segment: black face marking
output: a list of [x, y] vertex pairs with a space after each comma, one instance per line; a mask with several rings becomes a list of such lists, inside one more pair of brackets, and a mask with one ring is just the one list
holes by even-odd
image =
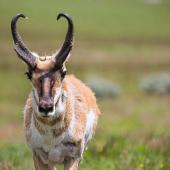
[[54, 82], [51, 75], [47, 73], [47, 74], [44, 75], [39, 78], [40, 84], [41, 85], [40, 90], [39, 106], [39, 111], [45, 113], [45, 115], [49, 114], [47, 113], [53, 111], [54, 103], [54, 99], [52, 95], [53, 95], [52, 92], [53, 87], [54, 83], [52, 82]]
[[[38, 93], [39, 101], [37, 101], [37, 104], [40, 112], [42, 112], [46, 115], [48, 115], [48, 113], [53, 111], [54, 107], [58, 104], [58, 100], [55, 105], [54, 101], [54, 96], [56, 92], [56, 89], [60, 86], [62, 82], [65, 77], [66, 73], [67, 73], [66, 68], [63, 67], [59, 69], [55, 70], [54, 69], [50, 70], [42, 70], [37, 68], [33, 70], [28, 67], [28, 71], [25, 73], [30, 80], [31, 80]], [[60, 98], [62, 97], [61, 95]]]
[[41, 87], [40, 92], [40, 97], [44, 97], [42, 96], [47, 97], [52, 97], [52, 91], [54, 84], [54, 79], [52, 74], [51, 73], [47, 73], [43, 75], [39, 78], [39, 79]]
[[44, 96], [48, 96], [52, 97], [51, 81], [53, 81], [49, 78], [45, 78], [43, 81], [43, 85], [42, 83], [43, 86], [42, 91]]

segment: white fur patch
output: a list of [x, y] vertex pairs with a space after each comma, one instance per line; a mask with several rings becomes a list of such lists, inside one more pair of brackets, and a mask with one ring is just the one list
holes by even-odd
[[87, 144], [90, 139], [91, 139], [93, 134], [93, 130], [95, 119], [95, 114], [93, 110], [92, 110], [88, 112], [87, 116], [87, 120], [85, 132], [85, 143]]
[[[54, 105], [56, 105], [54, 111], [51, 115], [56, 115], [57, 116], [61, 113], [65, 112], [66, 101], [65, 99], [63, 103], [62, 98], [63, 93], [62, 95], [63, 92], [62, 91], [62, 86], [61, 86], [55, 91], [57, 91], [54, 97]], [[64, 100], [66, 96], [66, 95], [65, 93], [64, 96]], [[56, 104], [57, 102], [57, 106]]]
[[32, 91], [33, 101], [33, 109], [37, 114], [38, 112], [39, 117], [40, 115], [37, 104], [38, 104], [39, 100], [38, 94], [36, 88], [32, 87]]
[[51, 134], [51, 130], [53, 128], [57, 129], [57, 128], [62, 126], [63, 124], [63, 122], [56, 124], [55, 127], [51, 127], [51, 128], [49, 126], [42, 124], [39, 122], [40, 127], [41, 125], [42, 130], [46, 132], [45, 135], [41, 135], [35, 126], [33, 122], [33, 116], [32, 118], [31, 125], [31, 129], [32, 133], [31, 138], [29, 142], [30, 145], [33, 150], [37, 148], [44, 148], [42, 149], [46, 152], [49, 152], [54, 146], [60, 143], [64, 139], [64, 135], [61, 135], [56, 138], [54, 138], [52, 132]]

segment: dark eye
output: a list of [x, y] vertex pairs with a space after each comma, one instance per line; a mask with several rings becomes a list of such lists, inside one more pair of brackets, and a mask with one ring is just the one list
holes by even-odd
[[41, 85], [43, 80], [41, 76], [37, 76], [36, 78], [36, 82], [40, 84]]
[[51, 87], [55, 86], [54, 85], [54, 80], [51, 80]]
[[61, 71], [61, 75], [62, 79], [66, 76], [67, 72], [68, 71]]

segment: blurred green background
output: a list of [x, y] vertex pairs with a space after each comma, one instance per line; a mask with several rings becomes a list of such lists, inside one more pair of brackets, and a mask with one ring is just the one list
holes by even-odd
[[[40, 54], [51, 54], [57, 50], [63, 42], [67, 27], [65, 20], [56, 21], [57, 14], [60, 12], [67, 12], [73, 17], [75, 28], [75, 43], [71, 58], [67, 65], [69, 73], [74, 74], [83, 81], [88, 82], [89, 78], [96, 81], [91, 82], [95, 88], [96, 86], [102, 84], [98, 90], [101, 94], [98, 100], [102, 113], [95, 136], [90, 144], [88, 149], [80, 166], [80, 170], [102, 170], [106, 169], [111, 170], [157, 170], [161, 169], [166, 170], [170, 170], [170, 117], [169, 108], [170, 98], [169, 94], [170, 84], [159, 79], [150, 86], [152, 92], [157, 81], [161, 81], [166, 89], [164, 93], [159, 92], [155, 94], [151, 94], [146, 90], [142, 89], [140, 84], [141, 80], [151, 74], [159, 74], [166, 73], [168, 76], [170, 72], [170, 0], [77, 0], [73, 1], [67, 0], [63, 1], [53, 0], [49, 1], [41, 0], [31, 0], [27, 1], [15, 0], [11, 1], [7, 0], [0, 0], [0, 110], [0, 169], [25, 170], [33, 170], [33, 164], [30, 151], [27, 146], [24, 137], [22, 129], [22, 109], [31, 87], [29, 82], [24, 75], [27, 67], [17, 57], [13, 50], [12, 41], [10, 30], [10, 22], [12, 17], [18, 13], [23, 13], [30, 18], [27, 20], [19, 20], [18, 27], [20, 32], [25, 42], [32, 51], [36, 51]], [[104, 96], [105, 90], [112, 86], [109, 93], [114, 93], [115, 84], [118, 86], [119, 92], [116, 97], [110, 96]], [[149, 87], [147, 80], [145, 85]], [[110, 86], [106, 86], [108, 82]]]

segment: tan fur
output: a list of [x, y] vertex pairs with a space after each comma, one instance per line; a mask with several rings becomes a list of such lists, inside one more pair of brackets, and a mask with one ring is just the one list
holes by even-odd
[[[69, 81], [74, 85], [76, 90], [75, 101], [76, 128], [74, 130], [75, 141], [79, 141], [79, 140], [84, 132], [85, 125], [86, 121], [86, 115], [90, 108], [94, 108], [96, 112], [97, 118], [100, 114], [100, 112], [98, 106], [97, 106], [95, 97], [91, 90], [80, 81], [73, 76], [72, 75], [70, 76], [66, 76], [63, 83], [63, 88], [66, 92], [67, 90], [66, 85], [67, 87], [67, 81]], [[32, 114], [32, 95], [29, 95], [29, 97], [26, 104], [26, 110], [25, 125], [25, 129], [27, 129], [30, 127], [30, 123]], [[38, 120], [45, 124], [52, 126], [58, 122], [64, 118], [62, 117], [60, 117], [55, 119], [51, 121], [47, 121], [44, 117], [44, 119], [39, 117]], [[70, 119], [70, 114], [71, 114], [69, 110], [70, 106], [70, 102], [68, 98], [66, 106], [66, 118]], [[69, 124], [69, 120], [66, 119], [66, 123]], [[65, 114], [61, 115], [64, 116], [64, 115]], [[64, 130], [62, 129], [61, 129], [62, 131]]]
[[[82, 145], [82, 140], [84, 136], [85, 132], [85, 128], [87, 123], [87, 113], [92, 109], [94, 110], [95, 116], [95, 121], [93, 125], [93, 131], [95, 131], [96, 126], [98, 117], [100, 113], [99, 109], [96, 103], [96, 99], [92, 91], [85, 85], [80, 81], [73, 76], [71, 75], [67, 75], [63, 81], [62, 90], [67, 92], [68, 97], [66, 99], [66, 109], [64, 113], [54, 119], [50, 120], [46, 120], [48, 119], [41, 117], [36, 116], [38, 115], [31, 113], [33, 112], [32, 105], [33, 100], [33, 96], [30, 94], [27, 100], [25, 108], [24, 125], [25, 132], [27, 141], [31, 140], [30, 139], [30, 134], [31, 136], [29, 129], [30, 129], [31, 121], [34, 120], [34, 122], [35, 126], [41, 135], [45, 135], [46, 132], [39, 125], [39, 123], [46, 125], [50, 126], [51, 127], [51, 131], [53, 134], [54, 138], [59, 136], [66, 132], [71, 122], [71, 119], [74, 114], [75, 117], [75, 124], [71, 138], [71, 140], [76, 146], [81, 145]], [[65, 167], [70, 166], [71, 169], [76, 170], [78, 165], [79, 160], [75, 161], [74, 161], [70, 164], [67, 162]], [[71, 105], [72, 101], [71, 101], [69, 96], [73, 95], [74, 105], [74, 113], [71, 110]], [[57, 123], [64, 121], [64, 125], [59, 128], [53, 128]], [[56, 82], [55, 88], [57, 88], [60, 82]], [[38, 159], [35, 156], [34, 154], [34, 158], [34, 159]], [[35, 166], [38, 166], [37, 163], [35, 163]]]
[[99, 115], [100, 115], [100, 112], [96, 102], [96, 99], [93, 92], [88, 88], [90, 87], [88, 87], [79, 80], [77, 79], [72, 75], [70, 76], [66, 76], [66, 80], [68, 79], [72, 82], [76, 89], [77, 94], [76, 95], [76, 99], [77, 97], [76, 101], [81, 100], [82, 100], [82, 103], [86, 103], [89, 110], [90, 107], [91, 108], [95, 108], [96, 114]]
[[[42, 76], [42, 73], [45, 73], [41, 71], [45, 71], [45, 69], [43, 66], [42, 70], [41, 70], [39, 69], [41, 68], [37, 68], [34, 72], [32, 76], [32, 80], [33, 86], [39, 91], [37, 92], [41, 92], [39, 90], [41, 86], [39, 79], [40, 76]], [[61, 83], [60, 78], [60, 73], [59, 75], [57, 71], [55, 74], [54, 72], [54, 77], [55, 81], [53, 91], [54, 95], [55, 94], [57, 89]], [[46, 86], [46, 89], [50, 89], [48, 88], [49, 84], [48, 83]]]
[[[100, 115], [100, 111], [96, 103], [96, 99], [92, 91], [85, 85], [79, 80], [75, 78], [75, 77], [71, 75], [72, 76], [68, 76], [68, 78], [74, 85], [76, 89], [75, 104], [76, 116], [77, 122], [76, 120], [75, 137], [77, 138], [82, 135], [80, 134], [83, 133], [85, 129], [84, 128], [85, 126], [87, 113], [90, 109], [91, 108], [95, 108], [96, 118]], [[97, 118], [95, 121], [96, 121], [94, 128], [93, 126], [94, 130], [95, 130], [97, 122]]]
[[41, 69], [39, 70], [45, 70], [43, 71], [48, 70], [49, 70], [54, 67], [54, 63], [51, 59], [51, 57], [46, 56], [43, 56], [39, 57], [39, 59], [37, 63], [37, 68]]

